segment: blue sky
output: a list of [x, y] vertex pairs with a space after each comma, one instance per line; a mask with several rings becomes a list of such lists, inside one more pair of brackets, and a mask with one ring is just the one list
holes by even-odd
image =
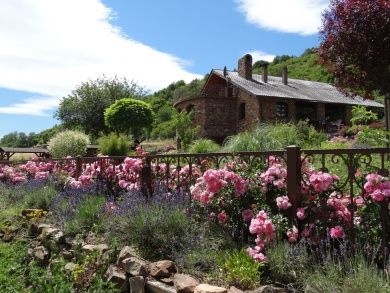
[[67, 95], [82, 82], [103, 75], [125, 77], [146, 87], [152, 92], [180, 79], [188, 81], [206, 74], [213, 68], [221, 68], [226, 65], [230, 69], [234, 69], [238, 58], [246, 53], [252, 53], [255, 59], [271, 59], [276, 55], [300, 55], [305, 49], [319, 45], [317, 30], [321, 22], [321, 11], [329, 4], [328, 0], [167, 0], [120, 1], [116, 0], [3, 0], [0, 4], [0, 100], [0, 137], [12, 131], [38, 132], [59, 123], [53, 117], [60, 98]]

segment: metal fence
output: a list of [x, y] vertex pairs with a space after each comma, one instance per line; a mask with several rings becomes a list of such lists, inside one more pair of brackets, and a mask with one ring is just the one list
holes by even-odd
[[[330, 172], [338, 175], [342, 174], [339, 181], [333, 185], [333, 189], [351, 194], [351, 212], [353, 217], [354, 209], [353, 196], [364, 195], [364, 178], [367, 173], [375, 172], [385, 176], [389, 176], [390, 162], [390, 148], [348, 149], [314, 150], [302, 150], [296, 146], [290, 146], [283, 150], [259, 152], [216, 153], [194, 154], [167, 154], [149, 155], [142, 157], [135, 156], [132, 158], [143, 158], [143, 167], [140, 175], [140, 179], [143, 193], [147, 196], [151, 196], [155, 190], [161, 186], [168, 186], [174, 189], [188, 192], [191, 185], [195, 184], [197, 178], [210, 168], [216, 169], [224, 166], [225, 163], [234, 162], [243, 162], [258, 172], [266, 170], [271, 156], [275, 157], [286, 165], [287, 171], [287, 193], [292, 204], [291, 219], [296, 213], [297, 208], [301, 206], [302, 196], [301, 192], [302, 184], [308, 183], [304, 175], [303, 162], [308, 162], [316, 167], [319, 171]], [[121, 164], [126, 157], [117, 157], [80, 157], [69, 159], [39, 159], [39, 161], [52, 161], [61, 166], [72, 165], [74, 171], [72, 175], [76, 178], [80, 176], [88, 163], [97, 162], [102, 163], [106, 166]], [[384, 243], [390, 239], [390, 228], [389, 203], [383, 204], [380, 216]], [[10, 164], [19, 164], [22, 162], [0, 162]]]

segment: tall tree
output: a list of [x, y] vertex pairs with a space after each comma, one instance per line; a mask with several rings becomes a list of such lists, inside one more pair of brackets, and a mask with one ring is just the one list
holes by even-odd
[[318, 52], [321, 61], [336, 78], [340, 88], [368, 97], [372, 96], [373, 91], [378, 90], [383, 94], [390, 94], [390, 0], [331, 0], [329, 8], [323, 13], [323, 24], [320, 33], [321, 41], [321, 45]]
[[67, 97], [63, 97], [60, 103], [58, 111], [55, 113], [55, 117], [62, 121], [65, 128], [81, 129], [95, 137], [101, 133], [108, 133], [109, 129], [104, 122], [104, 110], [116, 101], [121, 99], [130, 97], [138, 99], [144, 99], [146, 93], [144, 89], [132, 81], [125, 79], [101, 77], [95, 80], [91, 80], [83, 83], [74, 90]]

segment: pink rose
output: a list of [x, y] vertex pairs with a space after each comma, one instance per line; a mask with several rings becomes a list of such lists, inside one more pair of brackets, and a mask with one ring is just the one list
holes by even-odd
[[330, 233], [329, 233], [331, 238], [344, 238], [345, 236], [345, 235], [344, 231], [342, 227], [338, 225], [339, 226], [335, 226], [335, 227], [330, 229]]

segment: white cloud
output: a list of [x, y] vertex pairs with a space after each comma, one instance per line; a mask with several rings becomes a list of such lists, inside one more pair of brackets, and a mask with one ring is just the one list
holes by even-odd
[[265, 29], [273, 30], [290, 33], [297, 33], [303, 35], [309, 35], [317, 33], [319, 28], [321, 25], [321, 13], [329, 5], [329, 0], [247, 0], [236, 0], [239, 6], [239, 10], [244, 13], [247, 21]]
[[5, 114], [31, 115], [34, 116], [51, 116], [45, 112], [58, 106], [58, 98], [54, 97], [37, 97], [39, 98], [34, 98], [23, 100], [22, 102], [16, 103], [6, 107], [0, 107], [0, 113]]
[[252, 56], [253, 62], [253, 63], [257, 61], [262, 60], [270, 62], [272, 62], [275, 57], [275, 55], [264, 53], [266, 52], [260, 51], [254, 51], [250, 52], [247, 53]]
[[[112, 15], [112, 11], [99, 0], [2, 0], [0, 6], [0, 87], [37, 93], [43, 95], [38, 102], [29, 101], [8, 107], [1, 107], [3, 114], [6, 110], [23, 112], [24, 106], [36, 105], [35, 113], [53, 108], [58, 104], [58, 98], [67, 94], [79, 84], [84, 81], [96, 78], [102, 75], [124, 77], [135, 81], [151, 90], [155, 90], [166, 86], [171, 82], [181, 79], [188, 81], [200, 76], [187, 71], [184, 67], [186, 63], [174, 56], [159, 51], [124, 35], [120, 28], [113, 26], [110, 22]], [[43, 99], [48, 102], [39, 104]], [[53, 99], [47, 97], [58, 97]]]

